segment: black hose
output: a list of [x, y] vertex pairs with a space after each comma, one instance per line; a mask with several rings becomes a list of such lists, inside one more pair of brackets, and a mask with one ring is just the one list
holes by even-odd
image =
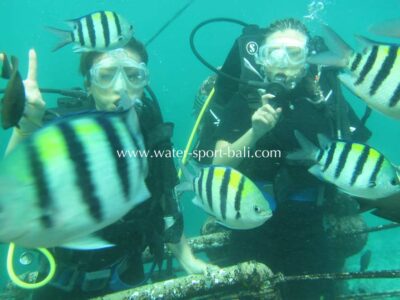
[[194, 42], [194, 38], [198, 30], [206, 25], [211, 24], [209, 23], [224, 22], [234, 23], [245, 27], [250, 25], [240, 20], [229, 18], [213, 18], [202, 22], [195, 27], [193, 29], [190, 35], [190, 46], [193, 53], [200, 62], [215, 73], [219, 75], [227, 78], [236, 82], [260, 88], [265, 88], [268, 84], [264, 82], [250, 80], [250, 81], [241, 80], [240, 78], [237, 78], [219, 70], [211, 64], [204, 59], [200, 54], [197, 49]]

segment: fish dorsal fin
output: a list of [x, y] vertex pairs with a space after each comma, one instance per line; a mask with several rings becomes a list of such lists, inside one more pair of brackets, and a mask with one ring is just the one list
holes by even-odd
[[384, 21], [374, 24], [369, 27], [369, 31], [374, 34], [380, 35], [388, 37], [392, 37], [399, 38], [400, 36], [400, 18], [396, 18], [398, 19], [393, 19]]
[[369, 48], [375, 46], [400, 46], [400, 44], [397, 44], [385, 42], [376, 41], [360, 35], [355, 35], [355, 39], [365, 48]]
[[327, 44], [329, 50], [345, 58], [350, 56], [353, 52], [353, 49], [331, 28], [327, 25], [323, 25], [323, 29], [329, 38], [325, 40]]
[[318, 134], [317, 137], [318, 137], [319, 145], [321, 149], [326, 149], [332, 142], [328, 137], [322, 134]]

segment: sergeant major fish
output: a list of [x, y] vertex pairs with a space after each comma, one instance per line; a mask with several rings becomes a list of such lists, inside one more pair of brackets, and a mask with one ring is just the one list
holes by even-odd
[[198, 175], [194, 176], [190, 174], [186, 167], [182, 168], [186, 181], [177, 186], [177, 191], [193, 190], [196, 195], [192, 202], [204, 210], [204, 211], [213, 216], [223, 225], [229, 228], [236, 229], [251, 229], [260, 226], [272, 216], [272, 212], [268, 202], [257, 186], [248, 178], [233, 168], [220, 166], [211, 166], [201, 168], [197, 170]]
[[50, 27], [49, 28], [64, 39], [52, 50], [55, 51], [71, 43], [76, 44], [73, 48], [74, 52], [97, 51], [105, 51], [125, 46], [131, 38], [133, 33], [133, 27], [120, 15], [111, 11], [98, 11], [79, 18], [66, 21], [73, 31], [68, 31]]
[[353, 196], [369, 199], [377, 199], [386, 197], [400, 192], [400, 181], [398, 171], [382, 154], [375, 149], [367, 145], [356, 143], [340, 141], [329, 141], [321, 135], [318, 136], [321, 148], [317, 147], [299, 132], [295, 130], [295, 135], [302, 149], [302, 150], [288, 154], [286, 159], [299, 160], [310, 160], [316, 164], [309, 168], [309, 172], [318, 177], [335, 185], [340, 189]]
[[358, 53], [354, 51], [329, 27], [325, 26], [325, 30], [332, 41], [331, 49], [334, 52], [325, 52], [311, 56], [308, 60], [309, 63], [332, 66], [343, 67], [346, 72], [339, 74], [338, 77], [342, 83], [352, 91], [356, 95], [365, 101], [370, 107], [396, 119], [400, 119], [400, 50], [399, 45], [376, 42], [363, 37], [357, 37], [365, 46], [363, 53]]
[[24, 113], [26, 100], [24, 87], [22, 79], [20, 74], [18, 70], [18, 59], [12, 55], [11, 59], [12, 63], [12, 68], [10, 65], [7, 57], [5, 53], [1, 53], [3, 63], [2, 65], [1, 76], [6, 79], [9, 79], [5, 90], [4, 95], [1, 101], [1, 120], [3, 129], [7, 129], [15, 126], [18, 127], [18, 124]]
[[30, 248], [59, 246], [80, 249], [94, 249], [113, 246], [95, 235], [97, 231], [115, 222], [139, 204], [149, 198], [150, 194], [145, 184], [147, 173], [147, 162], [144, 158], [120, 159], [115, 151], [122, 149], [134, 149], [139, 152], [144, 149], [142, 136], [140, 132], [135, 109], [123, 112], [96, 112], [88, 114], [82, 114], [62, 119], [43, 128], [25, 140], [0, 162], [0, 242], [13, 242], [17, 245]]

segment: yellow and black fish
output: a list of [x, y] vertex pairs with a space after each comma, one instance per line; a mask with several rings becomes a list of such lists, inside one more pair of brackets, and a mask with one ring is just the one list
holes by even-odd
[[337, 33], [327, 26], [324, 26], [325, 30], [329, 39], [326, 41], [331, 43], [330, 48], [331, 52], [320, 53], [310, 57], [307, 62], [316, 64], [341, 67], [346, 71], [339, 74], [338, 77], [342, 83], [352, 91], [356, 95], [362, 99], [372, 108], [396, 119], [400, 119], [400, 45], [376, 42], [363, 37], [357, 37], [365, 46], [364, 50], [361, 54], [354, 51], [341, 39]]
[[341, 141], [331, 141], [321, 135], [318, 136], [320, 145], [320, 148], [315, 145], [311, 142], [299, 132], [295, 130], [295, 135], [302, 150], [288, 154], [286, 159], [297, 160], [306, 160], [314, 162], [313, 166], [309, 168], [309, 172], [321, 179], [333, 184], [343, 191], [353, 196], [374, 200], [387, 197], [400, 193], [400, 180], [397, 168], [383, 155], [378, 151], [370, 146], [358, 143]]
[[18, 70], [18, 59], [13, 56], [11, 57], [12, 67], [11, 67], [5, 54], [3, 54], [3, 65], [1, 73], [3, 78], [9, 79], [3, 97], [1, 101], [1, 117], [2, 125], [3, 129], [7, 129], [11, 127], [18, 127], [18, 124], [24, 113], [26, 100], [24, 87], [22, 79], [20, 74]]
[[79, 18], [65, 21], [73, 30], [68, 31], [50, 27], [47, 27], [57, 34], [61, 36], [63, 40], [52, 50], [55, 51], [71, 43], [75, 44], [74, 49], [73, 47], [74, 52], [97, 51], [103, 51], [122, 47], [132, 38], [133, 32], [133, 27], [120, 15], [111, 11], [98, 11]]
[[194, 204], [213, 216], [223, 225], [229, 228], [236, 229], [249, 229], [258, 227], [272, 217], [272, 211], [268, 202], [258, 187], [248, 178], [235, 169], [229, 167], [219, 166], [198, 167], [193, 166], [196, 170], [196, 176], [190, 174], [186, 167], [182, 168], [186, 182], [181, 183], [176, 189], [182, 191], [189, 190], [194, 191], [196, 195], [193, 201]]
[[121, 159], [116, 153], [122, 149], [131, 149], [137, 151], [144, 151], [144, 144], [135, 109], [131, 107], [130, 111], [110, 113], [96, 112], [88, 114], [84, 113], [57, 121], [37, 131], [22, 142], [0, 162], [0, 242], [6, 243], [11, 242], [21, 246], [31, 248], [60, 246], [79, 249], [94, 249], [113, 246], [108, 242], [95, 235], [97, 231], [117, 221], [136, 206], [150, 197], [145, 181], [147, 174], [147, 160], [143, 157], [133, 157], [129, 159]]

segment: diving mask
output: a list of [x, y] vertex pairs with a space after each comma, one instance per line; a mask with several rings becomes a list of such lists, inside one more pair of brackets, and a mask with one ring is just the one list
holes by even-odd
[[286, 68], [297, 67], [301, 66], [305, 64], [308, 52], [306, 45], [306, 41], [303, 41], [291, 38], [280, 38], [267, 43], [261, 47], [256, 55], [256, 62], [261, 65], [268, 67]]
[[118, 80], [122, 80], [131, 88], [136, 89], [145, 87], [148, 83], [148, 70], [144, 62], [138, 62], [128, 55], [127, 51], [123, 49], [117, 49], [107, 52], [106, 56], [90, 68], [91, 82], [101, 88], [109, 88], [115, 85]]

